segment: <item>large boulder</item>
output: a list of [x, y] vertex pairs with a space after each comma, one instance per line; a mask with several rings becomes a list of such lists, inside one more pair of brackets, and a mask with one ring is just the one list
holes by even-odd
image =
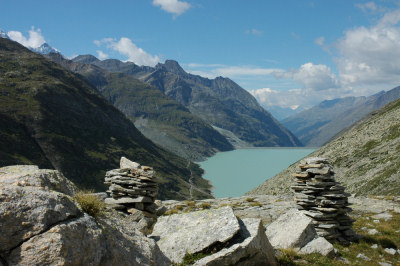
[[[1, 227], [0, 242], [0, 256], [5, 256], [6, 253], [25, 241], [48, 230], [55, 224], [84, 215], [83, 214], [70, 196], [53, 190], [57, 187], [54, 180], [63, 180], [59, 183], [71, 185], [63, 176], [56, 171], [52, 170], [40, 170], [35, 166], [14, 166], [0, 168], [0, 223]], [[72, 191], [67, 188], [70, 193]]]
[[84, 213], [71, 196], [77, 188], [58, 171], [50, 170], [41, 170], [36, 166], [13, 166], [0, 168], [0, 264], [11, 265], [170, 265], [170, 261], [160, 251], [154, 240], [148, 238], [138, 231], [129, 217], [123, 217], [112, 209], [103, 217], [99, 217], [97, 221], [92, 217]]
[[196, 262], [194, 265], [209, 265], [207, 266], [216, 265], [214, 266], [223, 265], [277, 265], [274, 253], [274, 251], [265, 234], [264, 228], [260, 219], [252, 218], [246, 218], [239, 221], [241, 229], [239, 232], [238, 238], [243, 240], [242, 242], [235, 244], [220, 251], [204, 258]]
[[218, 209], [206, 210], [160, 217], [154, 227], [153, 232], [150, 236], [157, 241], [157, 243], [164, 254], [172, 261], [176, 263], [181, 263], [186, 253], [193, 253], [200, 252], [213, 245], [219, 243], [224, 243], [233, 238], [240, 229], [239, 223], [230, 207], [225, 207]]
[[265, 231], [260, 219], [248, 218], [241, 220], [236, 218], [231, 207], [223, 207], [218, 209], [206, 210], [161, 217], [156, 224], [151, 237], [157, 240], [157, 243], [165, 255], [174, 263], [182, 263], [183, 259], [186, 254], [197, 254], [201, 253], [210, 255], [197, 261], [194, 265], [276, 265], [276, 260], [274, 255], [274, 251], [265, 234]]
[[295, 210], [291, 210], [284, 214], [279, 217], [279, 218], [266, 227], [266, 234], [270, 242], [274, 249], [291, 248], [296, 248], [300, 249], [313, 239], [317, 237], [317, 233], [315, 229], [311, 219], [299, 211]]
[[99, 265], [101, 261], [103, 254], [107, 251], [101, 229], [97, 225], [94, 219], [87, 215], [61, 223], [54, 226], [50, 229], [40, 234], [35, 236], [24, 242], [19, 246], [12, 250], [8, 258], [8, 265]]
[[70, 196], [74, 195], [74, 194], [77, 189], [75, 185], [69, 180], [65, 178], [63, 174], [56, 170], [43, 169], [39, 169], [37, 165], [15, 165], [13, 166], [8, 166], [0, 168], [0, 181], [2, 185], [11, 185], [26, 186], [37, 187], [43, 189], [47, 191], [56, 191]]

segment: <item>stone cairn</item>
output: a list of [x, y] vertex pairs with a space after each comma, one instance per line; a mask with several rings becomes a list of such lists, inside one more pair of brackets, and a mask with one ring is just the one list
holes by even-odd
[[157, 183], [153, 177], [154, 173], [153, 168], [146, 166], [142, 166], [123, 157], [122, 156], [120, 163], [120, 169], [116, 169], [106, 172], [105, 181], [105, 185], [110, 185], [108, 192], [111, 196], [111, 198], [106, 198], [104, 202], [116, 210], [129, 213], [133, 213], [138, 212], [135, 210], [145, 211], [153, 214], [157, 211], [157, 206], [154, 202], [158, 189]]
[[301, 161], [299, 165], [300, 170], [293, 174], [296, 179], [296, 183], [291, 187], [294, 192], [294, 196], [297, 208], [312, 219], [318, 235], [323, 237], [331, 241], [350, 241], [355, 239], [355, 233], [351, 228], [354, 221], [347, 214], [353, 210], [349, 207], [348, 197], [349, 193], [344, 192], [345, 188], [335, 181], [333, 168], [325, 158], [312, 157]]

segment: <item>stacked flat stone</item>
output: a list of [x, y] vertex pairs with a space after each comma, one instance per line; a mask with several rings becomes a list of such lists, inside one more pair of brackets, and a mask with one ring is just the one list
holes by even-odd
[[142, 166], [123, 157], [122, 156], [120, 164], [120, 169], [116, 169], [106, 172], [105, 180], [105, 184], [110, 186], [108, 192], [112, 196], [104, 201], [115, 209], [125, 212], [133, 213], [137, 210], [146, 211], [155, 214], [157, 206], [154, 202], [157, 194], [158, 188], [157, 184], [154, 178], [154, 172], [152, 168], [147, 166]]
[[337, 240], [342, 241], [349, 240], [353, 240], [355, 236], [354, 232], [351, 228], [354, 221], [347, 214], [353, 210], [349, 207], [348, 197], [351, 194], [344, 192], [345, 188], [335, 181], [333, 169], [326, 158], [311, 157], [300, 162], [299, 169], [294, 175], [296, 183], [291, 187], [294, 192], [294, 198], [298, 209], [308, 216], [312, 218], [318, 235], [324, 237], [329, 240]]

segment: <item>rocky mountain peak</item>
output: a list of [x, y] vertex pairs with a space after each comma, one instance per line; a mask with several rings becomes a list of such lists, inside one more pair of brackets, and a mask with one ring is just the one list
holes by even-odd
[[4, 31], [0, 29], [0, 38], [3, 38], [10, 39], [6, 32], [4, 32]]
[[41, 46], [34, 48], [30, 48], [30, 50], [36, 53], [43, 54], [43, 55], [51, 53], [58, 53], [58, 50], [52, 47], [48, 44], [47, 43], [43, 43]]
[[85, 64], [89, 64], [101, 61], [93, 55], [88, 54], [86, 55], [80, 55], [72, 59], [72, 61]]
[[159, 64], [156, 65], [156, 69], [164, 69], [169, 72], [171, 72], [177, 74], [186, 74], [186, 73], [182, 67], [181, 67], [177, 61], [173, 60], [166, 60], [164, 64], [159, 63]]

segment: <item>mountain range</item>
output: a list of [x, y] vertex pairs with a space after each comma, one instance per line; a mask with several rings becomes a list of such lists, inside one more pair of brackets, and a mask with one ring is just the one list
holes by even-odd
[[83, 55], [71, 60], [75, 62], [89, 63], [111, 72], [125, 73], [155, 87], [168, 96], [187, 108], [190, 112], [211, 125], [228, 139], [232, 145], [236, 147], [247, 146], [300, 146], [301, 142], [289, 131], [285, 128], [265, 110], [261, 107], [252, 95], [231, 80], [227, 78], [218, 77], [214, 79], [205, 78], [185, 72], [177, 62], [172, 60], [168, 60], [163, 64], [160, 63], [154, 67], [138, 66], [131, 62], [123, 62], [114, 59], [110, 59], [101, 61], [94, 57], [89, 55]]
[[235, 83], [228, 79], [222, 78], [211, 80], [186, 73], [176, 61], [168, 60], [163, 64], [159, 64], [155, 67], [139, 66], [131, 62], [124, 62], [114, 59], [110, 59], [102, 61], [91, 55], [82, 55], [69, 60], [63, 58], [60, 54], [50, 53], [48, 57], [70, 70], [83, 76], [93, 85], [111, 102], [134, 122], [138, 129], [148, 138], [167, 149], [179, 155], [192, 160], [203, 160], [219, 151], [226, 151], [239, 147], [264, 146], [301, 146], [296, 137], [283, 127], [266, 111], [262, 108], [250, 94]]
[[400, 86], [388, 91], [383, 91], [367, 97], [347, 97], [323, 101], [318, 105], [282, 120], [281, 123], [295, 134], [305, 146], [317, 147], [321, 146], [330, 140], [341, 131], [359, 120], [369, 113], [382, 107], [391, 102], [400, 98]]
[[[359, 195], [399, 195], [400, 191], [400, 158], [398, 155], [400, 151], [400, 100], [396, 100], [377, 110], [373, 111], [351, 126], [338, 134], [334, 139], [316, 151], [309, 155], [309, 157], [320, 157], [327, 158], [332, 165], [336, 174], [334, 177], [346, 187], [346, 191]], [[297, 162], [288, 168], [251, 191], [247, 194], [274, 194], [278, 195], [290, 193], [290, 187], [293, 182], [292, 175], [297, 169]], [[383, 94], [376, 98], [386, 99], [386, 97], [382, 98]]]
[[[124, 156], [145, 165], [150, 165], [155, 168], [159, 182], [159, 198], [168, 199], [207, 198], [211, 197], [210, 186], [207, 181], [201, 178], [202, 171], [199, 166], [168, 151], [153, 143], [140, 133], [129, 119], [109, 102], [84, 78], [71, 72], [38, 54], [32, 52], [16, 42], [0, 37], [0, 123], [0, 166], [19, 164], [35, 164], [40, 167], [60, 170], [68, 178], [83, 188], [94, 188], [101, 191], [106, 190], [103, 181], [106, 170], [118, 168], [120, 158]], [[191, 196], [191, 188], [195, 188]]]
[[[185, 158], [193, 160], [200, 160], [212, 155], [219, 151], [225, 151], [232, 150], [233, 146], [219, 133], [201, 119], [190, 113], [188, 109], [164, 94], [156, 88], [137, 79], [125, 73], [113, 73], [92, 64], [88, 64], [78, 60], [74, 61], [68, 60], [64, 58], [58, 53], [52, 53], [47, 55], [47, 57], [68, 69], [85, 77], [107, 99], [116, 107], [124, 113], [147, 138], [169, 150]], [[98, 60], [94, 56], [92, 60]]]

